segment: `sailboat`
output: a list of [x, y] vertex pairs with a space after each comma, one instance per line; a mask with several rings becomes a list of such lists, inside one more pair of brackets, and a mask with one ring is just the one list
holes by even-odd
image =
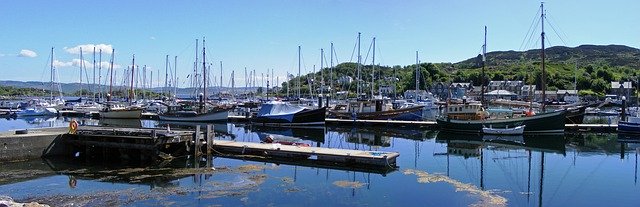
[[180, 105], [174, 106], [169, 106], [169, 109], [166, 113], [158, 115], [160, 121], [169, 121], [192, 122], [224, 122], [228, 120], [229, 112], [230, 109], [227, 108], [215, 107], [211, 109], [208, 109], [206, 104], [207, 102], [207, 78], [206, 71], [207, 73], [206, 61], [205, 42], [203, 38], [202, 60], [203, 80], [203, 92], [200, 98], [201, 101], [200, 106], [200, 111], [190, 110], [185, 110], [185, 108]]
[[[371, 91], [371, 97], [367, 100], [358, 100], [350, 102], [345, 106], [340, 106], [333, 108], [335, 109], [328, 110], [329, 117], [344, 119], [355, 119], [378, 120], [394, 120], [415, 121], [419, 121], [423, 120], [423, 109], [426, 105], [419, 105], [396, 109], [394, 109], [393, 104], [387, 103], [382, 99], [377, 99], [375, 98], [373, 89], [375, 76], [373, 75], [375, 70], [375, 36], [372, 41], [373, 55]], [[361, 65], [360, 60], [361, 60], [360, 49], [360, 33], [358, 33], [357, 43], [358, 47], [358, 61], [357, 65], [358, 71], [357, 96], [360, 97], [362, 93], [360, 87], [360, 69]]]
[[[545, 38], [544, 27], [544, 20], [545, 16], [543, 6], [541, 6], [542, 30], [541, 34], [542, 42], [541, 56], [542, 62], [541, 66], [542, 72], [542, 114], [512, 118], [500, 119], [491, 119], [484, 116], [471, 116], [467, 117], [449, 116], [449, 112], [454, 112], [468, 110], [470, 106], [469, 103], [455, 104], [447, 104], [445, 115], [436, 119], [437, 123], [443, 130], [450, 131], [473, 133], [477, 133], [482, 132], [483, 126], [491, 125], [495, 128], [505, 128], [517, 126], [526, 125], [524, 129], [524, 133], [564, 133], [566, 110], [561, 110], [545, 113], [545, 102], [546, 98], [545, 89], [546, 91], [545, 80], [546, 76], [545, 71], [545, 51], [544, 42]], [[483, 63], [485, 59], [486, 52], [483, 52]]]
[[[110, 82], [110, 91], [107, 95], [107, 100], [106, 107], [102, 109], [99, 113], [101, 118], [116, 119], [140, 119], [142, 114], [142, 109], [138, 107], [131, 107], [133, 106], [128, 107], [122, 104], [115, 102], [111, 101], [112, 88], [113, 78], [113, 70], [114, 50], [112, 50], [112, 56], [110, 66], [111, 73]], [[130, 98], [129, 96], [130, 101], [133, 101], [133, 82], [135, 62], [135, 54], [132, 61], [132, 71], [131, 69], [132, 76], [130, 94]]]

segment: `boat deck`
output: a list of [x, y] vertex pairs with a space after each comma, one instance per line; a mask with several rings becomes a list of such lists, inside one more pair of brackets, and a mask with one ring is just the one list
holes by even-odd
[[396, 159], [400, 154], [396, 152], [368, 151], [341, 149], [285, 145], [274, 143], [264, 143], [242, 142], [219, 140], [214, 140], [212, 147], [217, 150], [231, 152], [241, 154], [255, 154], [278, 157], [283, 157], [298, 158], [341, 163], [369, 165], [395, 168], [396, 164]]

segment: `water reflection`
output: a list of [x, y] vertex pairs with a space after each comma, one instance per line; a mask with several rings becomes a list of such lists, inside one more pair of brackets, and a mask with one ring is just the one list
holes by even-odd
[[[552, 136], [489, 136], [462, 134], [398, 127], [345, 127], [335, 126], [304, 128], [285, 128], [230, 124], [214, 124], [217, 139], [257, 142], [265, 135], [307, 143], [313, 146], [350, 149], [392, 151], [401, 152], [398, 162], [399, 169], [381, 170], [314, 162], [253, 156], [181, 157], [163, 161], [140, 163], [109, 162], [87, 159], [49, 160], [50, 170], [28, 179], [11, 178], [11, 182], [0, 183], [0, 190], [13, 197], [24, 198], [37, 194], [48, 195], [52, 194], [75, 195], [81, 192], [91, 193], [113, 189], [137, 189], [127, 194], [140, 194], [148, 197], [145, 202], [137, 201], [125, 205], [164, 205], [157, 202], [146, 202], [150, 199], [169, 201], [176, 205], [198, 206], [214, 202], [233, 206], [248, 205], [298, 205], [308, 202], [310, 206], [396, 205], [407, 201], [412, 206], [428, 205], [439, 206], [466, 206], [475, 202], [476, 195], [458, 191], [449, 182], [437, 181], [422, 183], [407, 172], [424, 172], [434, 177], [445, 176], [447, 181], [469, 184], [487, 192], [492, 192], [507, 199], [510, 206], [563, 206], [569, 204], [579, 206], [601, 206], [623, 196], [626, 200], [619, 205], [631, 205], [640, 202], [640, 198], [633, 196], [640, 188], [637, 184], [637, 161], [640, 145], [640, 136], [616, 134], [571, 134]], [[142, 122], [142, 127], [177, 128], [193, 129], [198, 124], [204, 129], [205, 123], [190, 123]], [[67, 186], [70, 190], [59, 190], [47, 184]], [[97, 120], [86, 120], [86, 124], [99, 124]], [[616, 193], [601, 193], [614, 189]], [[28, 172], [21, 169], [14, 174]], [[65, 123], [60, 118], [54, 123]]]

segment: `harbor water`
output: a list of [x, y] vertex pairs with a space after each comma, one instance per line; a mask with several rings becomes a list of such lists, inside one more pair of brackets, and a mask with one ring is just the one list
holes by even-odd
[[[396, 206], [634, 206], [640, 203], [640, 185], [638, 181], [638, 154], [640, 150], [640, 137], [589, 133], [548, 136], [508, 136], [498, 137], [456, 134], [410, 127], [351, 127], [331, 126], [311, 128], [277, 128], [228, 123], [215, 125], [216, 139], [258, 142], [268, 135], [281, 140], [306, 143], [312, 146], [349, 149], [399, 152], [398, 168], [385, 170], [333, 167], [254, 159], [250, 157], [182, 157], [160, 162], [146, 163], [132, 161], [108, 162], [82, 157], [67, 157], [18, 161], [2, 164], [0, 171], [0, 196], [12, 198], [16, 202], [35, 202], [57, 206]], [[68, 126], [69, 118], [0, 119], [0, 131], [30, 128]], [[80, 124], [162, 128], [191, 127], [155, 121], [87, 120], [80, 120]]]

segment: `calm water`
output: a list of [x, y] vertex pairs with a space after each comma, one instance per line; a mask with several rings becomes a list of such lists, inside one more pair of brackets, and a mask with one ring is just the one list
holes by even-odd
[[[564, 136], [485, 137], [454, 134], [408, 128], [356, 128], [334, 127], [307, 129], [258, 128], [231, 124], [215, 126], [219, 139], [256, 142], [268, 134], [280, 139], [308, 143], [313, 146], [369, 150], [394, 151], [402, 153], [398, 160], [399, 169], [387, 171], [364, 171], [269, 163], [219, 157], [196, 162], [192, 159], [182, 158], [166, 163], [142, 166], [138, 163], [104, 163], [73, 159], [39, 160], [3, 164], [0, 179], [0, 195], [9, 196], [18, 201], [34, 201], [62, 205], [199, 206], [223, 205], [228, 206], [395, 206], [402, 204], [413, 206], [581, 206], [636, 206], [640, 201], [640, 186], [637, 179], [638, 137], [619, 137], [615, 134], [568, 134]], [[52, 118], [33, 120], [0, 120], [0, 131], [34, 127], [67, 126], [65, 120]], [[124, 124], [148, 127], [165, 127], [167, 123], [152, 121], [134, 122]], [[105, 124], [105, 121], [85, 120], [86, 124]]]

